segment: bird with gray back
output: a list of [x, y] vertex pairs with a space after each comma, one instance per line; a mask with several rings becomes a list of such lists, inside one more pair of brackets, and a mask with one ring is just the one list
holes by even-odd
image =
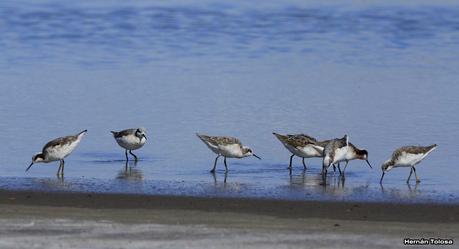
[[125, 153], [126, 161], [130, 160], [129, 159], [128, 156], [128, 152], [133, 156], [134, 156], [136, 162], [138, 158], [133, 152], [132, 154], [132, 150], [136, 150], [142, 147], [143, 147], [146, 142], [147, 139], [146, 134], [146, 130], [143, 128], [134, 128], [132, 129], [126, 129], [118, 132], [116, 131], [111, 131], [112, 134], [119, 146], [125, 149]]
[[421, 182], [417, 175], [415, 166], [418, 164], [437, 147], [437, 143], [429, 146], [407, 146], [401, 147], [395, 150], [392, 155], [390, 159], [386, 160], [381, 167], [382, 171], [382, 175], [379, 183], [382, 183], [385, 174], [393, 168], [400, 167], [411, 167], [410, 173], [406, 182], [409, 183], [410, 178], [413, 172], [415, 173], [416, 181], [417, 183]]
[[207, 147], [217, 155], [215, 159], [213, 167], [211, 171], [213, 173], [215, 172], [216, 166], [217, 161], [220, 156], [224, 157], [225, 170], [228, 171], [226, 159], [229, 158], [242, 158], [250, 156], [253, 156], [261, 160], [261, 158], [254, 154], [251, 148], [243, 145], [242, 144], [239, 139], [233, 137], [225, 136], [211, 136], [195, 133], [201, 141], [205, 143]]
[[58, 177], [59, 175], [64, 176], [64, 166], [65, 162], [64, 160], [67, 156], [71, 154], [78, 145], [85, 134], [86, 134], [87, 130], [85, 130], [75, 135], [67, 136], [54, 139], [49, 142], [43, 147], [42, 152], [36, 154], [32, 157], [32, 161], [30, 165], [26, 168], [26, 172], [36, 163], [47, 163], [55, 161], [60, 161], [59, 167], [57, 173]]
[[326, 176], [327, 172], [328, 169], [331, 164], [336, 164], [346, 159], [346, 153], [348, 152], [349, 146], [348, 136], [346, 134], [344, 137], [340, 138], [333, 139], [331, 140], [325, 145], [323, 155], [323, 164], [322, 173], [324, 177]]

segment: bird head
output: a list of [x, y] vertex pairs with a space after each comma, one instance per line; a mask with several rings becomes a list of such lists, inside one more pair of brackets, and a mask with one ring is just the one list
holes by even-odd
[[242, 147], [243, 155], [244, 157], [253, 156], [261, 160], [261, 158], [255, 154], [253, 152], [251, 148], [244, 146]]
[[35, 154], [32, 158], [32, 161], [30, 165], [27, 167], [26, 171], [27, 171], [31, 168], [34, 163], [44, 162], [45, 161], [45, 157], [44, 157], [43, 153], [39, 153]]
[[138, 128], [135, 132], [135, 136], [139, 138], [140, 139], [144, 138], [147, 139], [146, 134], [146, 130], [143, 128]]

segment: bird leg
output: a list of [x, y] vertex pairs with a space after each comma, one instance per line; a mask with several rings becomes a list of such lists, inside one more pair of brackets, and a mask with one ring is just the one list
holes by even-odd
[[294, 156], [294, 154], [292, 154], [290, 158], [290, 160], [289, 164], [288, 169], [292, 169], [292, 160]]
[[224, 157], [224, 160], [225, 170], [227, 173], [228, 169], [226, 161], [226, 157]]
[[132, 156], [134, 156], [136, 162], [138, 160], [137, 156], [135, 154], [134, 155], [130, 149], [129, 152]]
[[326, 177], [327, 173], [327, 170], [329, 166], [325, 167], [323, 167], [322, 172], [323, 177]]
[[305, 159], [303, 156], [302, 160], [302, 164], [303, 162], [304, 169], [307, 169], [307, 167], [305, 163]]
[[[345, 166], [342, 172], [342, 176], [344, 179], [345, 175], [345, 171], [349, 161], [347, 159], [345, 162]], [[341, 172], [340, 173], [341, 175]]]
[[411, 167], [410, 173], [408, 178], [406, 182], [409, 183], [410, 178], [413, 172], [413, 168], [415, 167]]
[[62, 166], [62, 160], [60, 160], [59, 167], [57, 172], [56, 174], [58, 177]]
[[217, 161], [220, 156], [219, 154], [215, 159], [213, 167], [210, 172], [212, 173], [216, 173], [215, 172]]
[[128, 152], [126, 149], [125, 152], [126, 161], [129, 161], [128, 156]]
[[380, 179], [380, 184], [382, 188], [382, 183], [385, 173], [383, 170], [382, 175]]
[[420, 181], [420, 180], [417, 175], [415, 167], [413, 166], [412, 168], [415, 174], [416, 179], [416, 183], [419, 183]]

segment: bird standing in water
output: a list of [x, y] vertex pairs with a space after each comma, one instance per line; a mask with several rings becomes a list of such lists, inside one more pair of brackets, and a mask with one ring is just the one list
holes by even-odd
[[243, 157], [253, 156], [261, 160], [261, 158], [254, 154], [252, 150], [248, 146], [243, 146], [239, 139], [233, 137], [225, 136], [211, 136], [200, 134], [196, 134], [207, 146], [211, 150], [218, 156], [215, 159], [213, 167], [211, 171], [213, 173], [215, 172], [216, 166], [217, 161], [220, 156], [224, 157], [225, 170], [228, 171], [227, 163], [225, 158], [245, 158]]
[[47, 163], [55, 161], [60, 161], [59, 167], [57, 173], [58, 177], [59, 175], [64, 176], [64, 166], [65, 162], [64, 159], [70, 154], [71, 154], [80, 142], [84, 135], [86, 134], [87, 130], [85, 130], [75, 135], [68, 136], [55, 139], [49, 142], [43, 147], [42, 152], [35, 154], [32, 159], [32, 163], [27, 167], [26, 172], [31, 168], [34, 163]]
[[128, 129], [117, 132], [115, 131], [111, 131], [118, 145], [125, 149], [125, 153], [126, 161], [128, 161], [128, 151], [135, 159], [136, 162], [138, 159], [136, 155], [132, 153], [132, 150], [135, 150], [141, 148], [145, 143], [147, 139], [146, 134], [146, 132], [144, 128], [135, 128], [133, 129]]
[[346, 153], [347, 155], [349, 149], [349, 145], [348, 136], [346, 135], [342, 138], [338, 138], [330, 140], [325, 146], [324, 148], [323, 155], [323, 166], [322, 173], [323, 177], [326, 177], [328, 167], [332, 164], [336, 164], [342, 161], [346, 160]]
[[381, 167], [382, 169], [382, 175], [380, 181], [382, 183], [385, 173], [389, 171], [393, 168], [400, 167], [409, 167], [411, 168], [409, 176], [406, 182], [409, 183], [410, 178], [413, 172], [415, 173], [416, 181], [418, 184], [421, 180], [417, 177], [415, 166], [418, 164], [437, 147], [437, 143], [429, 146], [406, 146], [396, 149], [393, 153], [390, 159], [384, 162]]
[[319, 142], [314, 138], [304, 134], [292, 134], [282, 135], [277, 133], [273, 133], [286, 148], [292, 153], [289, 164], [288, 169], [292, 169], [292, 160], [294, 156], [301, 157], [304, 169], [308, 168], [305, 163], [305, 158], [319, 157], [323, 157], [323, 152], [324, 146], [328, 141]]

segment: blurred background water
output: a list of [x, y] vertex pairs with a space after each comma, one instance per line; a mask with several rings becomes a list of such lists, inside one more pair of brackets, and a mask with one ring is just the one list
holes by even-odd
[[[459, 81], [459, 4], [454, 1], [339, 1], [169, 1], [6, 1], [0, 2], [0, 180], [2, 189], [32, 189], [54, 191], [84, 191], [213, 196], [235, 196], [268, 198], [426, 202], [459, 202], [457, 139], [459, 135]], [[368, 150], [374, 169], [370, 170], [363, 161], [352, 161], [348, 169], [345, 183], [332, 175], [327, 186], [320, 185], [320, 159], [308, 159], [309, 170], [304, 172], [299, 159], [294, 160], [294, 170], [290, 173], [286, 168], [290, 155], [273, 135], [273, 131], [281, 133], [306, 133], [320, 140], [348, 134], [353, 143]], [[395, 169], [387, 175], [383, 186], [379, 186], [380, 166], [398, 146], [414, 144], [427, 145], [434, 143], [440, 145], [417, 169], [422, 181], [418, 186], [405, 184], [409, 169]], [[215, 156], [195, 136], [195, 132], [238, 137], [264, 159], [229, 160], [230, 172], [224, 175], [221, 161], [216, 175], [209, 174]], [[90, 130], [79, 147], [66, 161], [64, 182], [55, 178], [58, 163], [36, 165], [28, 173], [24, 172], [34, 154], [50, 139], [79, 132], [84, 129]], [[137, 165], [125, 168], [124, 155], [108, 131], [140, 126], [147, 128], [149, 141], [137, 154], [142, 159]]]

